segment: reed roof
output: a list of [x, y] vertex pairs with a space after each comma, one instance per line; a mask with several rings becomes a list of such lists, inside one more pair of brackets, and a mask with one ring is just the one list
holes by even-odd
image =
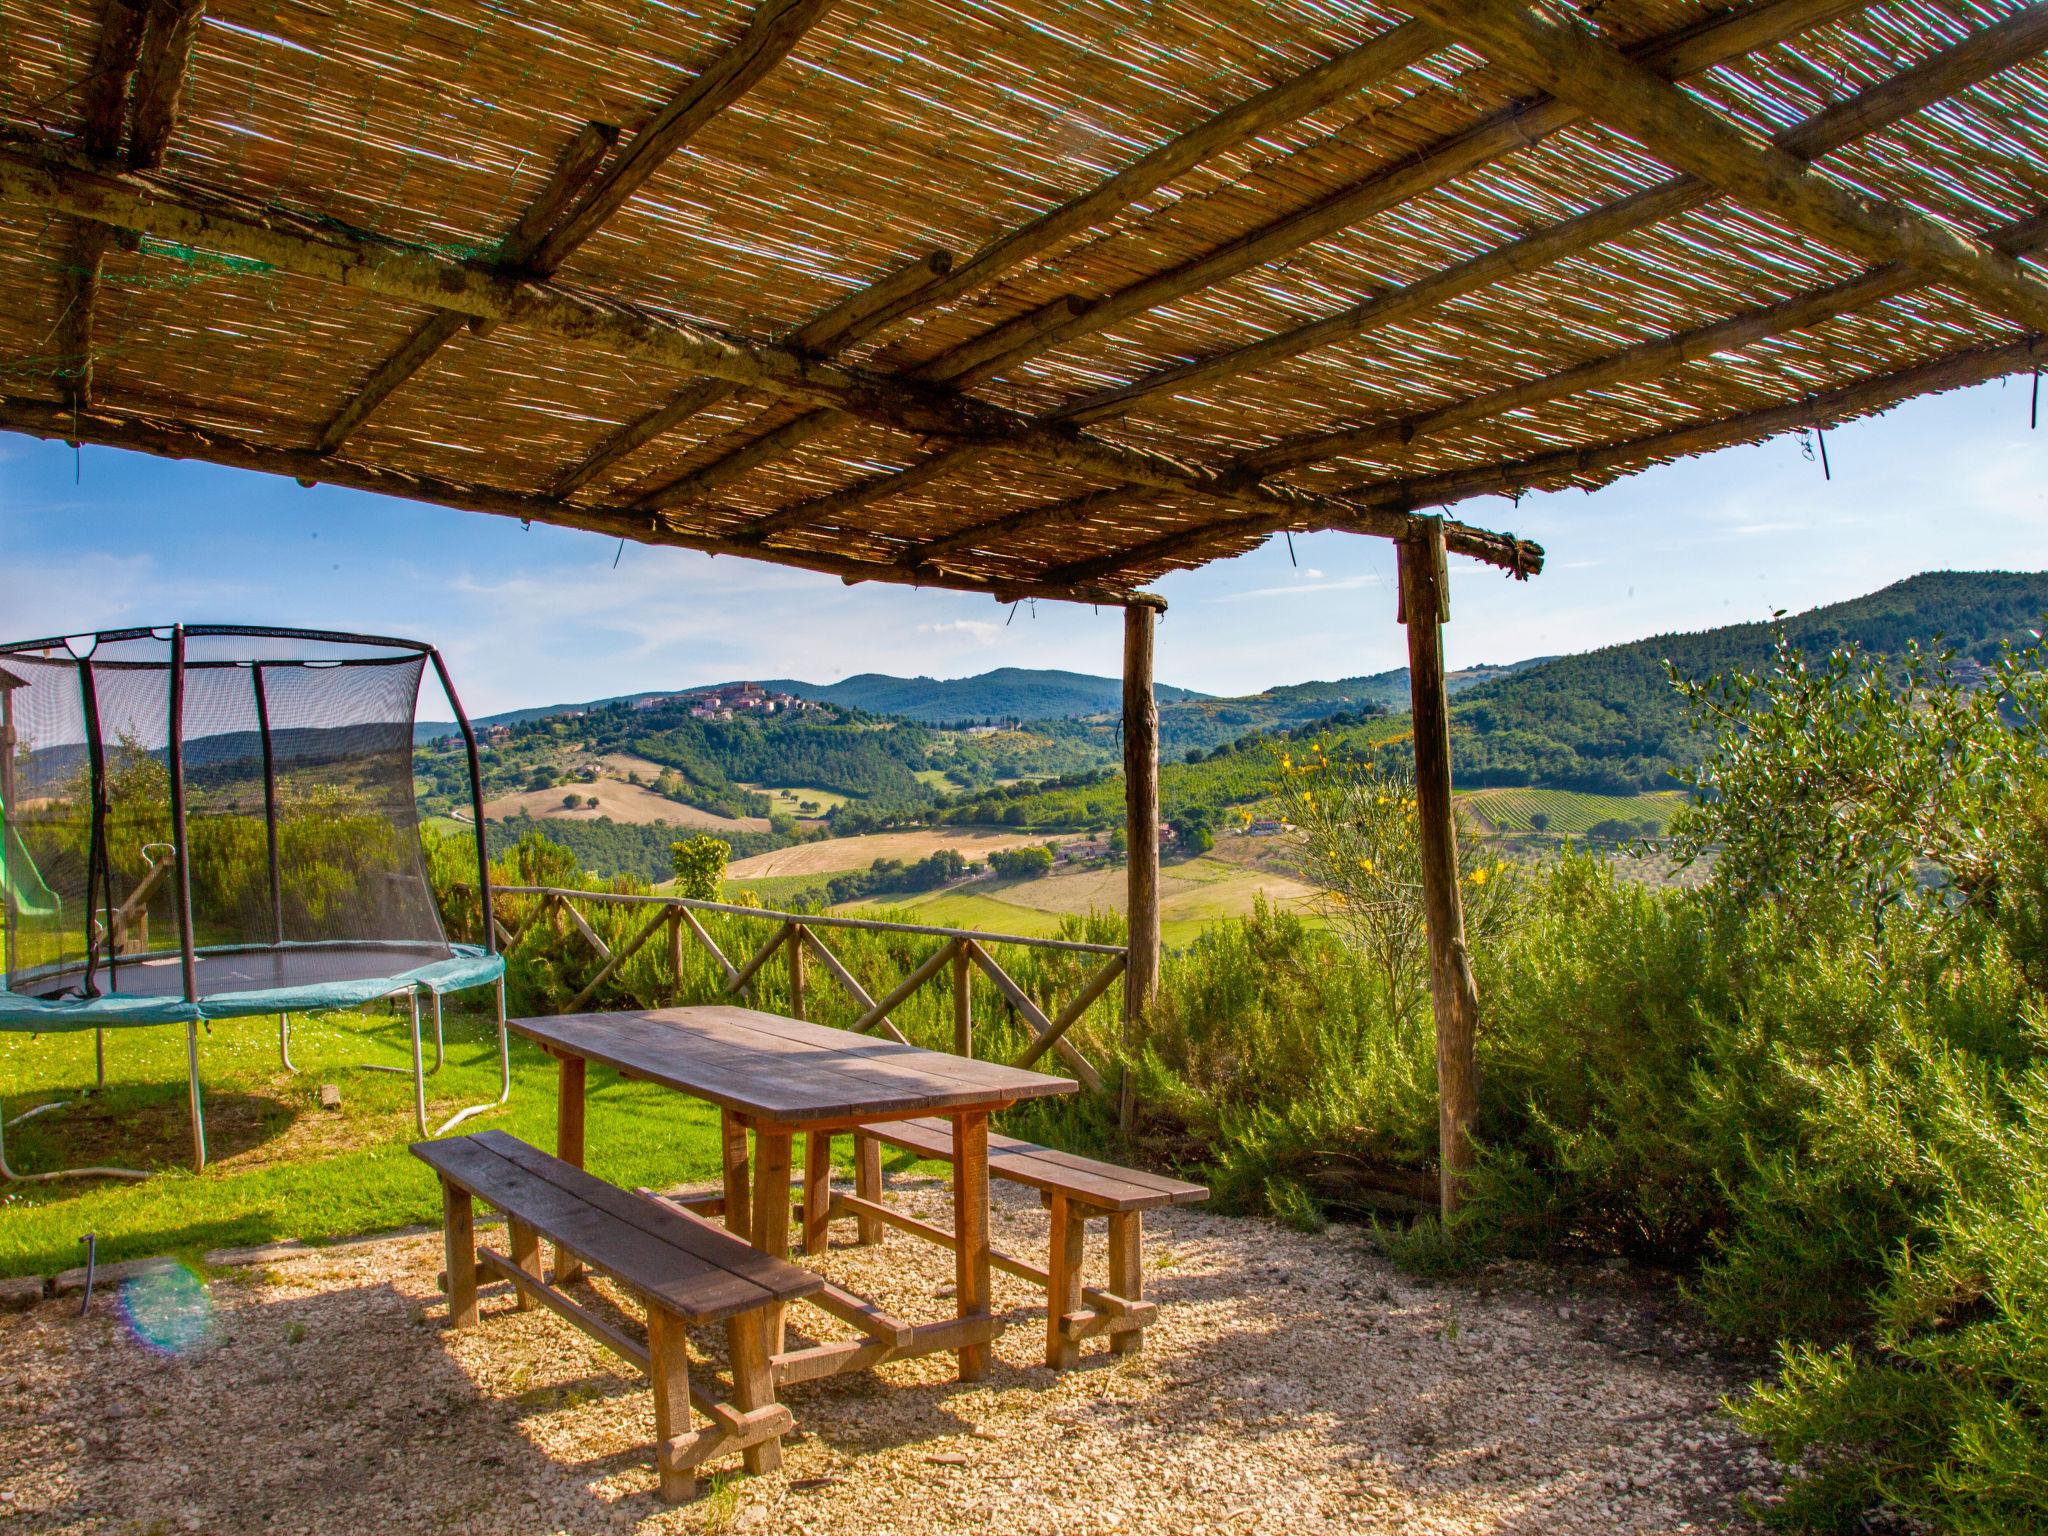
[[[1370, 0], [713, 0], [433, 7], [397, 0], [10, 0], [0, 15], [0, 426], [172, 454], [872, 579], [1117, 601], [1166, 571], [1245, 551], [1281, 529], [1401, 534], [1412, 514], [1525, 487], [1590, 486], [1688, 453], [1837, 421], [2035, 365], [2048, 323], [2048, 279], [2030, 253], [2048, 241], [2048, 4], [1988, 0], [1609, 1], [1583, 16], [1496, 0], [1426, 0], [1404, 13]], [[1521, 575], [1541, 567], [1536, 546], [1454, 522], [1449, 545]]]

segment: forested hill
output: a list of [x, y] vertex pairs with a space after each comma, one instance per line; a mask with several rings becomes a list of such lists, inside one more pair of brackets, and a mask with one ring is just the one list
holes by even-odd
[[[1735, 667], [1757, 668], [1769, 657], [1774, 625], [1760, 622], [1689, 633], [1675, 633], [1551, 660], [1468, 690], [1454, 708], [1456, 775], [1463, 786], [1536, 783], [1555, 787], [1622, 792], [1671, 787], [1671, 768], [1697, 760], [1697, 752], [1666, 670], [1667, 661], [1686, 677], [1702, 679]], [[1932, 573], [1912, 577], [1870, 595], [1787, 617], [1782, 626], [1799, 648], [1813, 655], [1847, 643], [1880, 654], [1898, 654], [1912, 641], [1944, 643], [1970, 662], [1989, 664], [2005, 641], [2021, 638], [2048, 614], [2048, 573]]]
[[[882, 674], [860, 674], [826, 686], [794, 681], [768, 681], [763, 686], [842, 708], [936, 724], [1072, 718], [1121, 709], [1121, 684], [1119, 679], [1057, 670], [1002, 668], [972, 677], [942, 680], [929, 677], [906, 678]], [[1201, 699], [1205, 695], [1162, 684], [1155, 690], [1162, 703]]]

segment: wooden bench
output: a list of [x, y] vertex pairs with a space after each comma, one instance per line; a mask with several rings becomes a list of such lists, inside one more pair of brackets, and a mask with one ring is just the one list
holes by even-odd
[[[1075, 1366], [1082, 1340], [1107, 1334], [1112, 1353], [1134, 1353], [1142, 1347], [1144, 1326], [1156, 1316], [1157, 1306], [1143, 1299], [1142, 1262], [1143, 1214], [1146, 1210], [1199, 1202], [1209, 1195], [1204, 1186], [1079, 1156], [992, 1132], [988, 1138], [989, 1176], [1036, 1188], [1050, 1211], [1051, 1225], [1050, 1263], [1043, 1270], [1001, 1252], [991, 1252], [992, 1266], [1044, 1287], [1048, 1297], [1046, 1364], [1057, 1370]], [[861, 1243], [878, 1241], [883, 1223], [935, 1237], [934, 1230], [884, 1207], [879, 1143], [905, 1148], [922, 1157], [951, 1162], [954, 1156], [952, 1128], [946, 1120], [929, 1118], [870, 1123], [855, 1133], [856, 1199], [835, 1201], [832, 1210], [859, 1218]], [[1096, 1216], [1108, 1218], [1110, 1284], [1106, 1290], [1082, 1285], [1085, 1223]]]
[[[653, 1388], [656, 1424], [655, 1456], [662, 1498], [673, 1503], [693, 1496], [698, 1463], [737, 1450], [751, 1473], [780, 1467], [780, 1437], [793, 1426], [789, 1411], [775, 1401], [765, 1324], [773, 1308], [819, 1289], [821, 1278], [765, 1254], [693, 1215], [622, 1190], [498, 1130], [414, 1144], [410, 1150], [439, 1174], [444, 1194], [447, 1289], [452, 1327], [476, 1325], [478, 1268], [513, 1285], [521, 1311], [543, 1304], [648, 1374]], [[646, 1307], [646, 1344], [570, 1298], [542, 1275], [539, 1247], [543, 1237], [556, 1246], [560, 1270], [577, 1263], [610, 1277]], [[691, 1388], [689, 1378], [686, 1329], [722, 1320], [726, 1327], [735, 1390], [730, 1405]], [[507, 1217], [509, 1256], [475, 1246], [473, 1198], [497, 1208]], [[711, 1422], [694, 1432], [688, 1428], [691, 1404]]]

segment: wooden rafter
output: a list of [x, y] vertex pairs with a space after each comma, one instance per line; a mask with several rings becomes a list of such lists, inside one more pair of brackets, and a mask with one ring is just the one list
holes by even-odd
[[[1165, 456], [1038, 424], [1011, 411], [951, 392], [805, 356], [784, 347], [741, 341], [617, 300], [581, 293], [564, 285], [467, 268], [429, 249], [319, 228], [282, 209], [257, 209], [195, 194], [156, 180], [97, 171], [47, 145], [40, 153], [0, 145], [0, 197], [266, 263], [307, 278], [518, 326], [555, 340], [700, 373], [816, 405], [828, 406], [911, 433], [981, 443], [1090, 476], [1260, 508], [1286, 509], [1295, 515], [1386, 537], [1398, 536], [1404, 524], [1289, 487], [1233, 487], [1220, 473]], [[1466, 529], [1453, 543], [1472, 557], [1524, 571], [1534, 546], [1512, 538]]]
[[[372, 465], [298, 449], [271, 446], [218, 429], [204, 429], [105, 408], [79, 412], [53, 402], [0, 398], [0, 430], [124, 449], [172, 459], [193, 459], [311, 482], [323, 481], [344, 487], [468, 511], [548, 523], [646, 543], [674, 546], [709, 553], [759, 557], [753, 548], [693, 532], [663, 519], [581, 507], [551, 498]], [[950, 577], [934, 581], [916, 579], [890, 562], [871, 562], [815, 551], [778, 554], [778, 562], [855, 581], [873, 580], [995, 595], [992, 582]], [[1003, 586], [1004, 601], [1016, 595], [1103, 604], [1165, 606], [1157, 597], [1125, 588], [1079, 584], [1055, 588], [1029, 583], [1019, 587]]]
[[[738, 40], [676, 91], [658, 114], [639, 129], [601, 176], [597, 168], [617, 138], [617, 129], [597, 124], [585, 125], [559, 160], [553, 175], [500, 246], [496, 264], [508, 271], [539, 278], [549, 277], [698, 132], [774, 68], [829, 11], [835, 0], [763, 0]], [[324, 426], [317, 441], [323, 451], [334, 451], [387, 398], [418, 372], [460, 331], [467, 318], [442, 311], [426, 319], [370, 376]], [[473, 327], [486, 334], [496, 322], [486, 318]]]
[[1411, 0], [1412, 6], [1517, 73], [1630, 136], [1660, 159], [1751, 205], [1775, 214], [1806, 235], [1875, 264], [1905, 261], [1934, 281], [1945, 282], [2032, 330], [2048, 331], [2048, 281], [1983, 242], [1919, 213], [1862, 194], [1812, 168], [1795, 155], [1756, 136], [1632, 61], [1576, 23], [1561, 21], [1518, 0]]
[[[1341, 311], [1245, 345], [1157, 371], [1131, 383], [1093, 395], [1057, 413], [1058, 419], [1086, 425], [1120, 415], [1152, 399], [1248, 375], [1319, 349], [1351, 342], [1499, 281], [1563, 259], [1713, 200], [1719, 190], [1705, 180], [1680, 176], [1557, 223], [1410, 284], [1370, 296]], [[1955, 46], [1781, 132], [1775, 142], [1786, 154], [1814, 160], [2027, 59], [2039, 51], [2042, 16], [2038, 7], [1981, 30]]]
[[[1382, 169], [1308, 207], [1265, 224], [1187, 264], [1132, 284], [1001, 355], [997, 371], [1128, 316], [1172, 301], [1323, 239], [1521, 149], [1580, 120], [1577, 108], [1548, 98], [1506, 108], [1393, 166]], [[1645, 66], [1676, 78], [1689, 77], [1862, 7], [1868, 0], [1778, 0], [1646, 42], [1630, 53]], [[1161, 370], [1136, 384], [1093, 397], [1045, 418], [1050, 423], [1085, 423], [1118, 415], [1153, 395], [1200, 381], [1199, 368], [1213, 365], [1216, 377], [1253, 368], [1343, 338], [1352, 320], [1349, 312], [1246, 346], [1218, 359]], [[935, 466], [929, 459], [766, 515], [755, 535], [762, 538], [822, 521], [927, 483], [939, 473], [970, 462], [963, 449], [942, 448]]]
[[[879, 314], [900, 297], [923, 290], [953, 268], [952, 253], [935, 249], [845, 297], [784, 338], [784, 345], [815, 356], [830, 357], [858, 342], [880, 326]], [[556, 477], [549, 489], [557, 496], [569, 496], [599, 474], [661, 436], [736, 394], [734, 386], [718, 381], [695, 380], [663, 406], [613, 431], [579, 462]]]
[[[1559, 371], [1403, 418], [1321, 438], [1317, 457], [1351, 456], [1374, 457], [1411, 446], [1423, 439], [1579, 394], [1664, 377], [1685, 367], [1829, 321], [1925, 286], [1917, 272], [1901, 263], [1892, 263], [1851, 279], [1680, 333], [1646, 341]], [[2005, 225], [1987, 236], [1987, 242], [2013, 256], [2037, 252], [2048, 246], [2048, 213]]]
[[177, 120], [204, 9], [204, 0], [149, 0], [148, 21], [135, 77], [128, 164], [132, 169], [148, 171], [162, 166]]
[[[438, 351], [470, 323], [469, 317], [450, 311], [437, 311], [415, 328], [407, 340], [384, 359], [326, 422], [314, 440], [318, 452], [335, 452], [376, 409], [431, 361]], [[618, 137], [617, 127], [591, 121], [578, 130], [560, 156], [548, 180], [500, 244], [498, 265], [521, 271], [550, 226], [593, 175]]]
[[[1303, 435], [1242, 456], [1234, 469], [1248, 480], [1261, 480], [1313, 462], [1397, 447], [1420, 431], [1444, 429], [1567, 394], [1651, 376], [1789, 331], [1806, 328], [1924, 283], [1912, 268], [1897, 262], [1870, 274], [1672, 337], [1663, 338], [1471, 401], [1456, 402], [1406, 420]], [[1696, 177], [1683, 175], [1557, 223], [1357, 306], [1346, 317], [1346, 337], [1413, 319], [1449, 300], [1566, 258], [1712, 199], [1716, 190]], [[2038, 6], [1994, 25], [1776, 135], [1785, 152], [1812, 159], [1885, 127], [2038, 54], [2048, 43], [2048, 6]], [[906, 562], [925, 569], [948, 554], [1025, 529], [1083, 521], [1132, 496], [1109, 493], [1022, 509], [906, 551]], [[2011, 255], [2032, 249], [2039, 237], [2038, 221], [2030, 218], [1988, 237], [1992, 247]], [[1241, 529], [1243, 517], [1218, 519], [1218, 529]], [[1082, 564], [1114, 569], [1106, 555]]]
[[[1825, 426], [1877, 412], [1915, 396], [1974, 385], [2039, 366], [2048, 359], [2048, 339], [2031, 337], [2006, 344], [1968, 349], [1758, 411], [1684, 425], [1629, 440], [1556, 451], [1513, 462], [1419, 477], [1391, 477], [1354, 488], [1354, 495], [1390, 511], [1410, 512], [1488, 495], [1512, 495], [1588, 477], [1606, 477], [1650, 464], [1764, 439], [1788, 431]], [[1248, 517], [1184, 529], [1135, 547], [1048, 569], [1034, 579], [1052, 583], [1111, 581], [1117, 573], [1194, 557], [1227, 541], [1233, 543], [1279, 531], [1284, 522]]]
[[[145, 27], [144, 6], [127, 0], [104, 0], [89, 75], [82, 84], [80, 147], [93, 161], [110, 162], [119, 151], [126, 117], [129, 83], [139, 60]], [[92, 397], [93, 333], [105, 253], [114, 232], [101, 225], [80, 221], [69, 230], [61, 289], [61, 307], [55, 331], [57, 377], [69, 404], [89, 405]]]
[[[1107, 220], [1211, 156], [1397, 74], [1443, 46], [1442, 36], [1424, 24], [1411, 22], [1226, 109], [1148, 153], [1088, 191], [990, 243], [940, 281], [915, 294], [906, 294], [876, 315], [874, 330], [919, 311], [928, 311], [994, 281], [1074, 235]], [[1041, 336], [1076, 319], [1088, 307], [1083, 299], [1062, 297], [924, 364], [919, 376], [948, 379], [962, 389], [988, 377], [1037, 345]], [[845, 416], [824, 414], [775, 429], [773, 448], [763, 451], [751, 440], [693, 474], [654, 488], [661, 505], [676, 505], [845, 424]]]

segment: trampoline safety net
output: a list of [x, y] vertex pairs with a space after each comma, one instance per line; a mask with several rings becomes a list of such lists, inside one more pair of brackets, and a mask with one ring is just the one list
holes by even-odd
[[[213, 628], [137, 631], [0, 648], [0, 872], [6, 991], [29, 998], [176, 997], [315, 986], [390, 975], [451, 958], [425, 868], [414, 795], [413, 741], [416, 706], [430, 650], [410, 643], [297, 632]], [[191, 970], [179, 908], [188, 884]]]

